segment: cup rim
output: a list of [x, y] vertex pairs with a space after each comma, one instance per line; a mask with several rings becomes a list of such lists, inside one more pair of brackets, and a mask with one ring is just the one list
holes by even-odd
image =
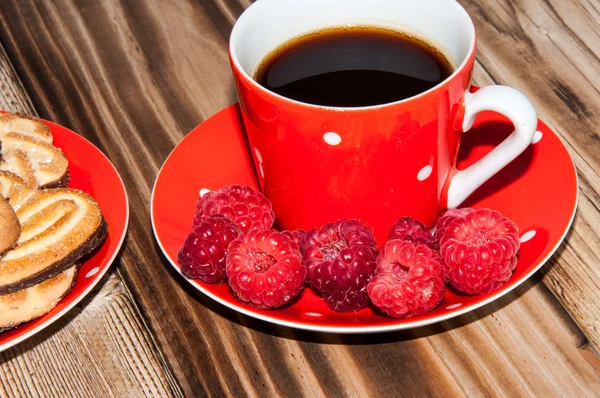
[[249, 10], [267, 0], [258, 0], [250, 5], [241, 15], [235, 23], [230, 36], [229, 45], [229, 56], [231, 64], [235, 72], [255, 89], [264, 95], [285, 103], [314, 110], [325, 110], [339, 112], [358, 112], [374, 110], [406, 103], [425, 97], [429, 95], [452, 82], [473, 60], [476, 49], [476, 43], [477, 41], [475, 27], [471, 18], [463, 6], [456, 1], [450, 0], [452, 4], [451, 7], [457, 7], [457, 10], [464, 15], [469, 23], [472, 36], [472, 39], [467, 54], [459, 65], [450, 76], [430, 89], [411, 97], [396, 101], [382, 104], [357, 107], [349, 107], [327, 106], [307, 103], [289, 98], [276, 93], [264, 87], [254, 80], [244, 69], [241, 65], [237, 56], [237, 47], [235, 42], [239, 33], [239, 27], [250, 15]]

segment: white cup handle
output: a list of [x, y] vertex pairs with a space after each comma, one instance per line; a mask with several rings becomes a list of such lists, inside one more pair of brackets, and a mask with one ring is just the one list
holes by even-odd
[[464, 97], [464, 117], [462, 125], [463, 132], [468, 131], [473, 125], [476, 115], [483, 111], [495, 111], [507, 117], [513, 124], [515, 129], [512, 134], [508, 137], [488, 154], [467, 169], [457, 172], [451, 179], [448, 185], [446, 208], [456, 208], [486, 181], [517, 157], [531, 144], [537, 127], [537, 116], [534, 108], [530, 102], [522, 93], [510, 87], [497, 85], [483, 88], [474, 93], [467, 92]]

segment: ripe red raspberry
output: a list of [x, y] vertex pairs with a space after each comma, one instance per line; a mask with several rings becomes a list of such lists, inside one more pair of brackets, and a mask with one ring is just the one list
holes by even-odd
[[327, 224], [320, 229], [314, 229], [307, 232], [304, 241], [304, 260], [308, 270], [308, 277], [312, 286], [322, 294], [329, 307], [337, 311], [353, 311], [366, 307], [369, 303], [366, 286], [375, 272], [377, 252], [373, 235], [369, 229], [358, 221], [354, 220], [341, 220], [334, 223]]
[[462, 218], [474, 210], [471, 208], [462, 208], [460, 209], [450, 209], [446, 211], [442, 217], [438, 219], [435, 227], [435, 231], [434, 235], [435, 241], [439, 243], [446, 229], [451, 223], [457, 219]]
[[293, 240], [278, 232], [267, 230], [252, 231], [233, 241], [229, 247], [226, 270], [230, 287], [241, 301], [251, 303], [259, 308], [266, 309], [279, 307], [289, 302], [302, 290], [306, 276], [306, 268], [302, 263], [298, 246]]
[[284, 230], [286, 231], [281, 231], [280, 233], [294, 241], [299, 247], [301, 252], [303, 251], [303, 242], [302, 242], [306, 233], [304, 230], [296, 230], [292, 231]]
[[510, 279], [517, 263], [517, 255], [520, 244], [519, 234], [517, 225], [497, 211], [486, 209], [478, 209], [467, 213], [464, 217], [454, 220], [446, 229], [440, 241], [440, 252], [446, 264], [446, 272], [451, 284], [457, 289], [468, 294], [478, 294], [487, 293], [499, 288]]
[[215, 215], [205, 219], [205, 220], [195, 227], [193, 231], [189, 234], [183, 246], [178, 253], [178, 258], [183, 274], [189, 278], [196, 279], [200, 279], [208, 283], [213, 283], [227, 279], [225, 271], [227, 251], [229, 244], [241, 234], [241, 230], [235, 223], [221, 215]]
[[271, 203], [264, 195], [248, 186], [231, 185], [207, 193], [198, 200], [194, 220], [194, 225], [198, 225], [207, 217], [216, 214], [221, 214], [235, 222], [241, 229], [244, 232], [255, 230], [269, 229], [272, 227], [275, 217]]
[[398, 219], [390, 229], [388, 236], [389, 240], [398, 239], [411, 242], [424, 244], [437, 251], [439, 248], [431, 233], [421, 221], [414, 220], [410, 217], [404, 217], [399, 219]]
[[445, 279], [442, 266], [442, 260], [436, 252], [424, 244], [419, 244], [396, 239], [388, 241], [377, 258], [377, 269], [376, 274], [368, 285], [368, 293], [374, 305], [392, 317], [399, 318], [422, 314], [430, 311], [440, 303], [445, 293]]

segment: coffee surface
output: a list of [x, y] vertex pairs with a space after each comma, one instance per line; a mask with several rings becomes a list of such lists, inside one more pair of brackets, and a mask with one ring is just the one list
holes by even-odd
[[452, 74], [453, 69], [450, 63], [436, 47], [408, 34], [375, 27], [347, 27], [326, 29], [291, 40], [267, 56], [261, 64], [255, 76], [255, 80], [264, 87], [280, 95], [309, 104], [340, 107], [358, 107], [384, 104], [409, 98], [428, 90], [443, 81]]

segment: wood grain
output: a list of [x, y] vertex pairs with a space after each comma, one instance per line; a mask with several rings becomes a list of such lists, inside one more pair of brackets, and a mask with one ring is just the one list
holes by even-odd
[[123, 288], [123, 284], [116, 275], [105, 279], [100, 289], [92, 293], [93, 298], [87, 299], [47, 329], [13, 348], [0, 354], [0, 396], [7, 397], [25, 396], [29, 397], [72, 396], [85, 397], [112, 396], [154, 396], [159, 397], [180, 395], [175, 381], [163, 367], [159, 354], [140, 320], [139, 315]]
[[[137, 310], [117, 273], [113, 271], [108, 274], [86, 299], [56, 323], [25, 342], [0, 354], [0, 397], [30, 396], [125, 396], [129, 395], [162, 396], [180, 394], [176, 382], [163, 365], [161, 357], [141, 320]], [[0, 46], [0, 109], [36, 115], [36, 111], [2, 46]]]
[[[595, 138], [590, 138], [599, 98], [591, 95], [593, 83], [580, 84], [577, 68], [568, 69], [547, 35], [539, 35], [530, 18], [542, 18], [549, 10], [544, 0], [521, 0], [517, 6], [507, 1], [463, 1], [473, 16], [480, 36], [480, 54], [475, 83], [489, 84], [495, 81], [516, 86], [532, 98], [543, 117], [564, 136], [578, 161], [584, 193], [576, 226], [566, 245], [534, 278], [506, 297], [478, 311], [444, 323], [410, 331], [368, 336], [347, 336], [302, 332], [270, 325], [231, 312], [189, 288], [158, 253], [148, 218], [150, 191], [158, 169], [174, 145], [197, 124], [236, 99], [227, 58], [227, 39], [233, 22], [248, 3], [234, 0], [170, 1], [57, 1], [0, 2], [0, 38], [41, 115], [82, 133], [105, 151], [120, 171], [129, 191], [132, 211], [129, 235], [118, 267], [152, 334], [144, 339], [156, 341], [162, 357], [185, 395], [284, 396], [526, 396], [595, 396], [600, 389], [600, 363], [583, 334], [541, 280], [554, 287], [563, 303], [570, 305], [579, 285], [593, 299], [590, 266], [595, 265], [598, 222], [598, 155]], [[578, 40], [591, 44], [591, 24], [569, 30], [550, 16], [547, 29], [574, 47], [561, 49], [574, 58], [580, 57]], [[573, 0], [560, 3], [564, 14], [585, 7], [600, 8], [597, 2], [580, 5]], [[594, 312], [581, 301], [569, 307], [577, 320]], [[121, 380], [109, 371], [101, 376], [106, 380]], [[13, 383], [23, 383], [26, 375], [18, 375]], [[593, 68], [581, 66], [593, 79]], [[557, 80], [551, 87], [545, 77]], [[544, 61], [535, 58], [544, 53]], [[581, 129], [571, 129], [576, 122]]]

